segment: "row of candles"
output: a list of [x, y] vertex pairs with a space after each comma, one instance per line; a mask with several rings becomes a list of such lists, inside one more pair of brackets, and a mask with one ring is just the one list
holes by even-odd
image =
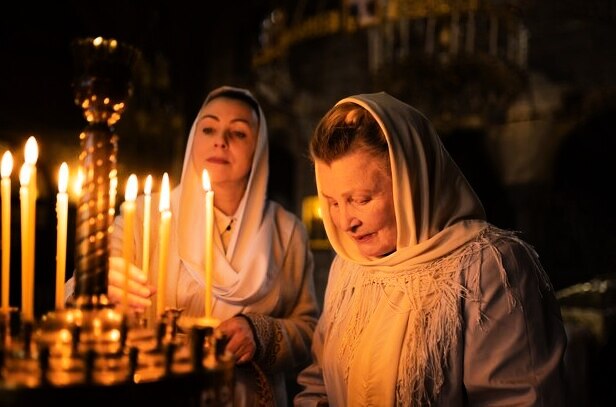
[[[22, 261], [22, 315], [27, 320], [34, 320], [34, 275], [36, 196], [36, 164], [38, 157], [38, 146], [34, 137], [30, 137], [25, 144], [24, 162], [19, 175], [20, 185], [20, 198]], [[9, 150], [2, 155], [1, 168], [2, 263], [1, 283], [2, 287], [2, 309], [5, 313], [10, 309], [9, 300], [10, 268], [11, 175], [13, 168], [13, 157]], [[63, 162], [60, 167], [56, 205], [57, 223], [56, 278], [55, 305], [57, 309], [64, 309], [64, 293], [67, 239], [68, 195], [67, 191], [69, 171], [67, 163]], [[158, 313], [162, 313], [166, 307], [164, 303], [171, 218], [169, 177], [165, 171], [162, 178], [159, 205], [159, 254], [156, 304]], [[123, 250], [125, 284], [123, 290], [123, 311], [128, 312], [128, 286], [130, 265], [134, 254], [133, 239], [135, 224], [136, 200], [138, 193], [138, 180], [136, 174], [131, 174], [128, 179], [125, 191], [125, 199], [121, 206], [124, 221]], [[205, 208], [206, 214], [204, 267], [205, 297], [205, 319], [211, 321], [212, 297], [214, 197], [208, 172], [204, 170], [202, 174], [202, 182], [205, 195]], [[142, 270], [149, 282], [149, 261], [150, 239], [152, 176], [147, 175], [144, 186], [143, 245]], [[115, 191], [110, 191], [110, 196], [114, 195]], [[76, 189], [80, 193], [80, 184]], [[113, 181], [111, 189], [115, 189]], [[80, 176], [77, 184], [81, 183]]]

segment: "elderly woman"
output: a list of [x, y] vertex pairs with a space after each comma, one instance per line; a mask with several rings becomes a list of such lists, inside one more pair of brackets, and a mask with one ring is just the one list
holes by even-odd
[[463, 405], [564, 405], [562, 368], [566, 337], [554, 292], [534, 250], [513, 233], [487, 223], [481, 202], [442, 144], [429, 121], [417, 110], [385, 93], [358, 95], [341, 100], [323, 117], [317, 127], [310, 145], [326, 232], [337, 255], [331, 266], [324, 306], [313, 340], [313, 364], [300, 373], [298, 381], [304, 388], [295, 398], [295, 405], [370, 406]]

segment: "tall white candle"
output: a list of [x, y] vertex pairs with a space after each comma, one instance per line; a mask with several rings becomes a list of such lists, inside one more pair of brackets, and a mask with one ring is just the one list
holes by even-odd
[[27, 295], [26, 302], [28, 308], [25, 314], [26, 318], [33, 319], [34, 315], [34, 306], [35, 250], [36, 228], [36, 202], [38, 193], [37, 188], [37, 171], [36, 164], [39, 154], [38, 145], [34, 137], [30, 136], [26, 142], [25, 147], [24, 159], [29, 168], [29, 175], [27, 185], [29, 202], [27, 206], [28, 210], [27, 220], [28, 236], [26, 243], [27, 269], [27, 285], [25, 294]]
[[142, 263], [142, 269], [145, 276], [149, 282], [149, 260], [150, 238], [151, 209], [151, 198], [152, 180], [152, 176], [148, 175], [145, 182], [144, 191], [144, 205], [143, 228], [143, 240]]
[[29, 303], [29, 291], [31, 286], [29, 274], [31, 260], [28, 252], [29, 242], [31, 240], [29, 222], [30, 209], [29, 211], [30, 201], [29, 195], [30, 193], [29, 185], [30, 179], [30, 166], [25, 162], [21, 168], [19, 177], [20, 179], [20, 200], [21, 230], [21, 243], [22, 249], [21, 253], [22, 265], [22, 293], [21, 297], [22, 311], [25, 319], [33, 319], [30, 314]]
[[10, 266], [10, 243], [11, 235], [10, 231], [11, 221], [11, 181], [10, 177], [12, 172], [13, 164], [12, 154], [7, 150], [2, 157], [1, 168], [1, 203], [2, 207], [1, 211], [2, 215], [2, 292], [2, 309], [7, 312], [9, 308]]
[[159, 204], [160, 219], [159, 232], [159, 255], [158, 268], [157, 291], [157, 314], [161, 315], [165, 312], [166, 281], [167, 269], [168, 249], [171, 219], [169, 181], [168, 174], [164, 172], [161, 185], [161, 192]]
[[56, 309], [64, 309], [64, 291], [66, 259], [68, 204], [68, 197], [67, 190], [69, 174], [67, 162], [63, 162], [60, 167], [59, 174], [58, 190], [56, 207], [57, 217], [57, 243], [56, 266]]
[[138, 181], [135, 174], [131, 174], [128, 179], [125, 191], [125, 200], [122, 206], [122, 213], [124, 221], [123, 238], [124, 275], [123, 302], [123, 309], [124, 313], [128, 313], [129, 276], [130, 272], [130, 265], [133, 259], [133, 251], [134, 247], [133, 242], [133, 236], [135, 209], [135, 203], [138, 187]]
[[214, 208], [213, 204], [214, 200], [214, 193], [211, 188], [211, 184], [208, 172], [204, 168], [202, 175], [202, 181], [205, 194], [205, 250], [204, 254], [205, 282], [205, 315], [206, 319], [211, 318], [212, 304], [212, 278], [213, 256], [213, 234], [214, 212]]

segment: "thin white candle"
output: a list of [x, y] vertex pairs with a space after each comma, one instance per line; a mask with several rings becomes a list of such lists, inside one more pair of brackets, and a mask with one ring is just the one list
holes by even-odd
[[29, 212], [27, 218], [28, 238], [26, 242], [27, 270], [27, 280], [28, 284], [26, 290], [26, 301], [28, 309], [25, 315], [27, 319], [33, 319], [34, 315], [33, 311], [34, 307], [34, 289], [35, 285], [34, 281], [35, 275], [35, 247], [36, 231], [35, 227], [36, 223], [36, 202], [38, 193], [37, 186], [37, 170], [36, 165], [39, 153], [38, 145], [34, 137], [30, 136], [26, 142], [25, 147], [24, 159], [29, 168], [28, 187], [29, 190], [28, 195], [29, 202], [27, 206]]
[[157, 314], [161, 315], [165, 312], [166, 281], [168, 250], [170, 227], [171, 218], [170, 203], [169, 181], [168, 174], [164, 172], [161, 185], [161, 192], [159, 204], [160, 219], [159, 232], [159, 255], [158, 268], [157, 291]]
[[151, 199], [152, 179], [152, 175], [147, 175], [144, 188], [144, 205], [143, 228], [143, 240], [142, 263], [142, 269], [145, 276], [149, 282], [149, 260], [150, 238], [151, 209]]
[[21, 241], [22, 249], [21, 253], [22, 265], [22, 293], [21, 297], [22, 311], [25, 319], [33, 319], [30, 314], [29, 303], [29, 296], [28, 291], [31, 286], [29, 278], [30, 260], [28, 253], [29, 241], [31, 238], [30, 234], [29, 221], [30, 209], [29, 211], [30, 200], [29, 196], [30, 166], [25, 162], [21, 168], [19, 177], [20, 181], [20, 196], [21, 234]]
[[57, 201], [56, 205], [57, 219], [57, 233], [56, 268], [56, 309], [64, 309], [64, 291], [66, 260], [67, 230], [68, 206], [68, 195], [67, 190], [69, 174], [67, 162], [63, 162], [60, 167], [59, 175]]
[[204, 255], [205, 281], [205, 315], [206, 319], [211, 318], [212, 304], [212, 278], [213, 256], [213, 234], [214, 212], [214, 208], [213, 204], [214, 200], [214, 193], [211, 188], [211, 184], [208, 172], [204, 168], [202, 175], [202, 181], [205, 194], [205, 251]]
[[122, 214], [124, 219], [123, 240], [124, 274], [123, 303], [123, 308], [124, 314], [128, 312], [129, 275], [130, 265], [133, 259], [133, 234], [135, 210], [135, 203], [138, 187], [138, 182], [135, 174], [131, 174], [127, 182], [125, 193], [125, 200], [122, 206]]
[[11, 181], [10, 177], [13, 169], [13, 161], [12, 154], [7, 150], [2, 157], [1, 168], [1, 179], [2, 231], [2, 309], [7, 313], [10, 306], [9, 300], [10, 274], [10, 242], [11, 236], [10, 232], [11, 220]]

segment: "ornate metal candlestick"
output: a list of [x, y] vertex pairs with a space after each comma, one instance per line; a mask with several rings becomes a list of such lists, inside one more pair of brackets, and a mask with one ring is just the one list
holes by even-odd
[[117, 176], [117, 139], [112, 126], [120, 119], [132, 90], [131, 79], [133, 66], [138, 54], [137, 50], [130, 46], [116, 41], [99, 38], [92, 39], [80, 39], [73, 43], [74, 59], [78, 73], [73, 84], [76, 104], [82, 108], [88, 125], [79, 136], [82, 149], [79, 159], [83, 177], [81, 194], [77, 214], [75, 289], [77, 307], [94, 307], [107, 304], [108, 240], [115, 205], [112, 187], [112, 182]]
[[83, 110], [88, 124], [80, 135], [81, 151], [79, 159], [82, 173], [82, 190], [77, 212], [75, 290], [75, 298], [68, 306], [48, 313], [39, 321], [22, 321], [20, 336], [13, 339], [7, 332], [8, 322], [2, 324], [4, 336], [0, 342], [0, 399], [3, 405], [40, 405], [53, 398], [65, 406], [80, 405], [87, 399], [88, 406], [128, 405], [141, 404], [192, 406], [231, 406], [233, 397], [234, 358], [225, 351], [226, 338], [217, 336], [212, 327], [197, 323], [178, 329], [178, 310], [168, 308], [155, 322], [155, 330], [150, 330], [129, 321], [124, 309], [114, 307], [108, 300], [109, 238], [114, 216], [117, 150], [118, 138], [112, 127], [119, 120], [132, 91], [131, 80], [132, 67], [138, 55], [137, 49], [112, 39], [79, 39], [72, 44], [78, 74], [74, 82], [75, 101]]

